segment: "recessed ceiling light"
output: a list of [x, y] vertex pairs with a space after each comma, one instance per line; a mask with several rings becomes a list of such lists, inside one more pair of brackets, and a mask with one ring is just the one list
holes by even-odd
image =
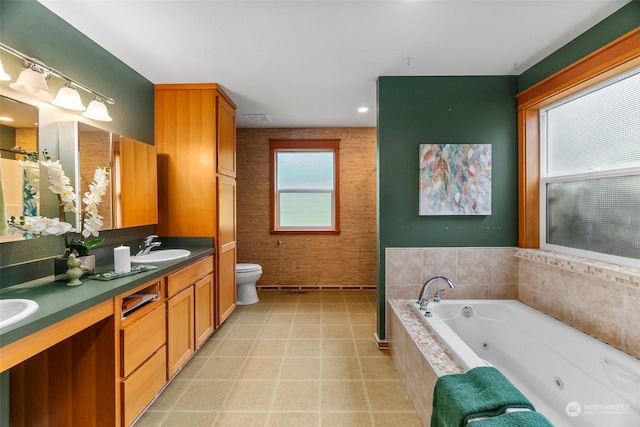
[[364, 107], [359, 107], [357, 110], [358, 112], [363, 113], [367, 112], [369, 110], [368, 107], [366, 107], [362, 106]]

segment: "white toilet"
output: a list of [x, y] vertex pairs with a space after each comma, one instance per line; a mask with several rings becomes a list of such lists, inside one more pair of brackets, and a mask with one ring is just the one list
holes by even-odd
[[256, 289], [256, 283], [262, 275], [262, 270], [261, 265], [249, 263], [238, 263], [236, 266], [237, 303], [237, 305], [245, 305], [254, 304], [259, 301]]

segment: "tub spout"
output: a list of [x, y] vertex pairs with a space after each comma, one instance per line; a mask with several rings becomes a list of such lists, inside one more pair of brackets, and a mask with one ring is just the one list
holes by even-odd
[[[445, 281], [448, 286], [452, 289], [455, 288], [454, 284], [447, 278], [443, 276], [435, 276], [424, 283], [421, 290], [418, 298], [418, 302], [421, 310], [425, 310], [425, 315], [430, 315], [427, 309], [429, 301], [428, 296], [431, 286], [435, 283], [439, 281]], [[440, 292], [444, 292], [446, 289], [440, 289], [435, 293], [434, 297], [433, 302], [440, 302]]]

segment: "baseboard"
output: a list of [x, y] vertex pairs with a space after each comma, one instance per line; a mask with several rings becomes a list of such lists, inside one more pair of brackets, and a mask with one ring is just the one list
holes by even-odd
[[374, 338], [378, 349], [381, 350], [389, 350], [389, 342], [386, 340], [381, 340], [376, 332], [375, 334], [374, 332]]

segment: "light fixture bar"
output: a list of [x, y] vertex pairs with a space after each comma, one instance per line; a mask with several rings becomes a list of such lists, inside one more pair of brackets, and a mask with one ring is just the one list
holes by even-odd
[[116, 103], [112, 98], [108, 97], [69, 77], [52, 67], [37, 59], [29, 56], [13, 48], [2, 43], [0, 43], [0, 49], [1, 49], [23, 60], [28, 64], [32, 64], [40, 69], [41, 72], [49, 74], [73, 84], [77, 88], [81, 89], [86, 92], [92, 94], [107, 103], [112, 105]]

